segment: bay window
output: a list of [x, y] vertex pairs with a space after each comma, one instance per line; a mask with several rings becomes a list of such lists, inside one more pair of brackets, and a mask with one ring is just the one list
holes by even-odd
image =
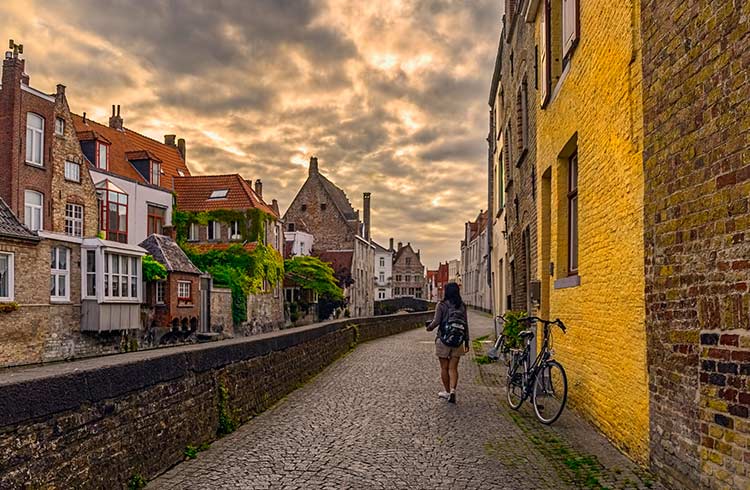
[[51, 265], [50, 288], [50, 297], [51, 301], [69, 301], [70, 279], [70, 250], [65, 247], [58, 246], [51, 249]]
[[123, 243], [127, 243], [128, 227], [128, 195], [123, 191], [109, 181], [105, 181], [98, 186], [102, 192], [102, 199], [100, 223], [102, 230], [105, 234], [106, 239]]
[[138, 294], [139, 258], [107, 252], [104, 253], [104, 300], [111, 299], [138, 300]]
[[33, 165], [39, 166], [43, 166], [44, 134], [44, 118], [36, 114], [30, 112], [27, 113], [26, 140], [26, 162]]
[[96, 298], [96, 252], [93, 250], [85, 250], [85, 274], [84, 297], [91, 298]]

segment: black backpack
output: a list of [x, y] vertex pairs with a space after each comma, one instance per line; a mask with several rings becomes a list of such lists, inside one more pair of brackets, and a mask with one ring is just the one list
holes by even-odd
[[445, 303], [447, 310], [445, 319], [441, 322], [440, 331], [440, 339], [447, 347], [457, 347], [464, 343], [466, 339], [466, 324], [464, 320], [460, 318], [451, 317], [451, 313], [455, 311], [449, 303]]

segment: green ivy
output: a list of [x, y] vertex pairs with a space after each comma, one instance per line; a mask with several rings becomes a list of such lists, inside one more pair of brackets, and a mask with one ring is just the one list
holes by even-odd
[[229, 390], [223, 383], [219, 383], [219, 398], [218, 403], [219, 421], [217, 431], [217, 436], [223, 436], [231, 433], [235, 431], [239, 425], [237, 414], [230, 409], [229, 404]]
[[146, 282], [150, 282], [164, 280], [167, 278], [167, 272], [166, 267], [154, 259], [154, 257], [150, 255], [145, 255], [142, 259], [142, 264], [143, 278]]
[[175, 209], [173, 213], [173, 226], [175, 226], [178, 244], [187, 241], [189, 226], [194, 223], [205, 227], [211, 220], [229, 225], [233, 222], [238, 222], [240, 234], [244, 242], [251, 242], [266, 243], [266, 226], [276, 218], [260, 209], [254, 208], [243, 211], [222, 209], [202, 212], [179, 211]]

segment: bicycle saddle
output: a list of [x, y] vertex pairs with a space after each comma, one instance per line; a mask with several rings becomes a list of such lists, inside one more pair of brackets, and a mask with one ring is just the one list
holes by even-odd
[[533, 337], [535, 333], [529, 330], [525, 330], [518, 333], [518, 337], [521, 339], [524, 339], [528, 337]]

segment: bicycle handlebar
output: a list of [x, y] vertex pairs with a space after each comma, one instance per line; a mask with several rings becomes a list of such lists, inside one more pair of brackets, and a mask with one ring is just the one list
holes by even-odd
[[[563, 322], [558, 318], [552, 321], [543, 319], [535, 316], [530, 316], [517, 320], [520, 322], [524, 322], [528, 323], [532, 322], [537, 321], [541, 323], [546, 326], [550, 326], [555, 325], [559, 327], [565, 333], [567, 328]], [[497, 318], [507, 321], [504, 315], [498, 315]]]

